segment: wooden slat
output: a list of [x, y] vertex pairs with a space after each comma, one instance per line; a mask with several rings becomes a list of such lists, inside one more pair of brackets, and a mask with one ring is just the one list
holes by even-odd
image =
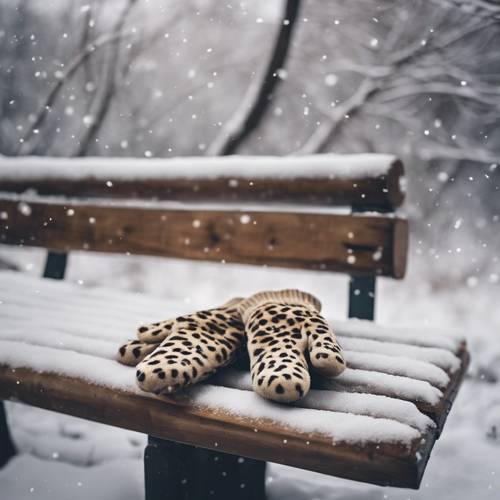
[[[404, 199], [404, 192], [401, 185], [404, 169], [401, 161], [395, 160], [388, 168], [386, 173], [377, 177], [354, 175], [347, 177], [331, 177], [327, 176], [287, 178], [275, 177], [210, 176], [210, 167], [207, 167], [207, 177], [185, 178], [180, 170], [178, 177], [166, 178], [155, 178], [142, 175], [137, 179], [126, 179], [111, 175], [105, 178], [87, 177], [72, 179], [70, 175], [63, 177], [45, 177], [35, 172], [20, 179], [2, 179], [0, 170], [0, 191], [21, 193], [29, 189], [33, 190], [43, 195], [60, 195], [80, 197], [102, 197], [194, 201], [198, 202], [213, 201], [290, 202], [304, 204], [337, 205], [360, 205], [390, 211], [401, 205]], [[169, 162], [165, 162], [166, 169]]]
[[430, 417], [437, 424], [437, 432], [440, 433], [443, 428], [448, 414], [468, 367], [470, 359], [468, 352], [464, 347], [457, 355], [461, 362], [460, 368], [456, 371], [452, 373], [448, 373], [450, 380], [446, 387], [442, 388], [443, 396], [436, 404], [431, 404], [425, 401], [401, 395], [397, 396], [386, 389], [381, 389], [374, 387], [371, 383], [353, 385], [344, 383], [340, 380], [334, 379], [328, 382], [324, 379], [316, 378], [313, 380], [312, 387], [317, 389], [340, 390], [350, 392], [375, 394], [385, 396], [394, 397], [414, 403], [420, 411]]
[[78, 250], [139, 254], [201, 260], [345, 272], [354, 275], [381, 275], [402, 278], [405, 273], [408, 239], [408, 226], [406, 220], [394, 217], [276, 212], [247, 212], [204, 210], [183, 210], [90, 204], [63, 204], [37, 201], [24, 204], [7, 198], [0, 200], [1, 221], [0, 243], [43, 247], [61, 251]]
[[470, 361], [470, 356], [464, 345], [462, 350], [459, 355], [461, 362], [461, 366], [458, 371], [451, 375], [451, 380], [447, 387], [443, 392], [444, 396], [441, 402], [440, 412], [435, 417], [435, 422], [436, 420], [438, 435], [442, 432], [447, 418], [457, 394], [461, 384], [464, 379], [468, 369]]
[[[152, 435], [157, 437], [252, 458], [284, 464], [342, 477], [376, 484], [415, 488], [419, 485], [429, 453], [436, 436], [431, 432], [417, 439], [410, 448], [400, 445], [382, 443], [363, 446], [332, 442], [330, 437], [319, 434], [297, 432], [265, 419], [254, 420], [211, 410], [183, 405], [171, 400], [159, 400], [92, 385], [84, 381], [58, 374], [38, 373], [25, 369], [12, 369], [7, 366], [0, 366], [0, 399], [11, 399], [47, 409]], [[421, 455], [423, 459], [417, 459], [417, 452]]]
[[[408, 487], [417, 487], [419, 483], [434, 442], [440, 432], [467, 367], [468, 354], [463, 344], [457, 354], [462, 363], [460, 370], [450, 374], [450, 381], [444, 389], [442, 400], [431, 408], [415, 400], [418, 409], [429, 415], [437, 424], [437, 429], [425, 434], [408, 450], [403, 447], [387, 444], [356, 446], [339, 443], [332, 446], [331, 438], [320, 434], [298, 432], [264, 419], [254, 419], [229, 415], [224, 412], [187, 406], [182, 398], [163, 401], [95, 386], [84, 381], [57, 375], [35, 373], [25, 369], [0, 368], [0, 399], [16, 399], [38, 406], [101, 422], [151, 434], [163, 438], [250, 457], [261, 460], [272, 461], [362, 481]], [[373, 393], [369, 385], [358, 389], [362, 392]], [[19, 314], [27, 307], [20, 305]], [[65, 348], [72, 349], [68, 343]], [[46, 298], [46, 293], [39, 295]]]

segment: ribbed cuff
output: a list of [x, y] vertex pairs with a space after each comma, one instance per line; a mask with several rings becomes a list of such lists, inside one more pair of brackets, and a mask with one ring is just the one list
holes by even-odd
[[321, 308], [321, 303], [314, 295], [295, 289], [287, 289], [279, 291], [266, 291], [257, 293], [239, 303], [237, 307], [245, 323], [255, 309], [266, 303], [274, 303], [300, 305], [308, 307], [316, 312], [320, 312]]
[[231, 299], [220, 306], [222, 308], [233, 308], [245, 300], [245, 299], [241, 297], [237, 297]]

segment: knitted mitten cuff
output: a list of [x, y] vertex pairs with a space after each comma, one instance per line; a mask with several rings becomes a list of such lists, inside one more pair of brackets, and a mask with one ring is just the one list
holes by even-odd
[[277, 303], [291, 305], [297, 305], [304, 306], [318, 314], [321, 310], [321, 302], [314, 295], [295, 289], [284, 289], [286, 290], [274, 291], [269, 291], [259, 292], [242, 301], [236, 306], [241, 315], [244, 323], [246, 323], [254, 311], [256, 310], [266, 303]]

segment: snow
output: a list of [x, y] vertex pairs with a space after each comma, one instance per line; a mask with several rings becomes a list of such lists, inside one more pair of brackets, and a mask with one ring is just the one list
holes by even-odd
[[337, 335], [348, 337], [360, 337], [379, 340], [410, 343], [414, 345], [426, 347], [438, 347], [449, 350], [456, 353], [460, 348], [465, 339], [462, 333], [456, 330], [450, 329], [440, 329], [433, 326], [431, 334], [426, 327], [417, 327], [410, 325], [398, 325], [398, 327], [375, 324], [370, 321], [353, 319], [348, 322], [336, 320], [332, 322], [332, 326]]
[[[129, 294], [117, 294], [99, 288], [90, 290], [67, 283], [36, 279], [5, 271], [2, 275], [0, 290], [3, 303], [0, 312], [4, 327], [0, 331], [0, 362], [6, 363], [15, 368], [28, 366], [41, 371], [54, 371], [81, 378], [98, 385], [103, 385], [126, 391], [138, 393], [130, 369], [116, 363], [114, 359], [119, 344], [133, 335], [133, 325], [138, 324], [136, 317], [138, 306], [145, 305], [140, 297]], [[424, 431], [431, 422], [410, 403], [368, 394], [340, 394], [314, 390], [299, 406], [317, 409], [358, 414], [396, 420]], [[228, 370], [219, 375], [215, 382], [230, 388], [242, 389], [248, 393], [238, 392], [238, 397], [226, 397], [227, 389], [212, 388], [212, 392], [204, 392], [203, 402], [214, 408], [239, 412], [234, 406], [227, 407], [226, 402], [245, 401], [237, 408], [244, 415], [272, 418], [293, 427], [302, 418], [283, 419], [289, 412], [274, 415], [261, 399], [252, 397], [249, 375]], [[433, 402], [441, 393], [424, 382], [385, 375], [385, 384], [375, 385], [376, 389], [413, 399]], [[356, 370], [355, 373], [369, 375], [364, 381], [372, 387], [382, 374]], [[158, 311], [165, 315], [166, 306], [158, 304]], [[151, 299], [147, 305], [149, 310], [153, 309], [155, 300]], [[257, 414], [249, 413], [249, 407], [256, 408]], [[200, 400], [194, 397], [193, 404], [201, 404]], [[347, 375], [344, 382], [353, 384]], [[27, 309], [32, 313], [28, 317], [24, 313]], [[177, 306], [172, 312], [178, 312], [181, 308]], [[59, 304], [56, 310], [51, 305], [55, 303]], [[160, 318], [159, 312], [151, 317]], [[411, 366], [411, 360], [405, 360]], [[325, 429], [329, 432], [330, 424]]]
[[[194, 406], [201, 406], [211, 408], [218, 412], [238, 415], [256, 419], [269, 419], [301, 432], [318, 432], [331, 437], [334, 441], [359, 443], [398, 442], [408, 445], [421, 434], [409, 426], [388, 418], [377, 418], [349, 413], [283, 407], [264, 400], [251, 391], [227, 388], [206, 384], [183, 393], [181, 397]], [[153, 396], [143, 394], [135, 385], [134, 369], [119, 364], [115, 361], [66, 350], [63, 355], [60, 350], [27, 344], [22, 342], [0, 341], [0, 364], [5, 364], [15, 369], [27, 367], [36, 371], [55, 373], [82, 379], [94, 384], [149, 397]]]
[[[117, 457], [136, 459], [142, 459], [143, 449], [147, 440], [145, 435], [105, 425], [96, 425], [92, 422], [61, 414], [55, 420], [52, 412], [16, 404], [12, 408], [12, 420], [15, 421], [17, 448], [22, 453], [27, 453], [42, 459], [63, 462], [81, 466], [87, 466], [104, 463]], [[79, 446], [75, 446], [75, 442], [79, 442]]]
[[104, 463], [117, 457], [138, 460], [142, 458], [144, 447], [148, 439], [144, 434], [111, 426], [100, 424], [59, 413], [55, 419], [53, 412], [20, 404], [8, 403], [11, 410], [10, 414], [14, 429], [16, 440], [16, 444], [20, 453], [28, 453], [42, 459], [63, 462], [81, 466], [89, 466]]
[[340, 376], [332, 381], [324, 381], [325, 388], [334, 388], [340, 386], [352, 390], [370, 391], [376, 394], [383, 394], [408, 400], [428, 403], [432, 405], [437, 405], [443, 395], [441, 391], [427, 382], [394, 375], [364, 370], [355, 370], [347, 368]]
[[[206, 385], [201, 387], [195, 387], [183, 394], [182, 398], [187, 398], [192, 405], [211, 408], [219, 412], [241, 415], [258, 420], [264, 418], [281, 423], [289, 428], [306, 432], [319, 432], [331, 437], [334, 441], [351, 442], [399, 442], [409, 444], [420, 434], [409, 426], [392, 420], [332, 412], [284, 408], [263, 400], [252, 392]], [[135, 385], [133, 369], [119, 364], [115, 362], [69, 351], [64, 352], [64, 358], [59, 351], [37, 346], [31, 346], [17, 342], [0, 341], [0, 364], [7, 364], [14, 368], [29, 367], [37, 371], [57, 373], [81, 378], [91, 383], [143, 395]]]
[[[0, 472], [0, 482], [1, 486], [0, 495], [0, 500], [33, 500], [34, 498], [42, 500], [87, 500], [91, 498], [102, 500], [135, 500], [143, 496], [143, 482], [142, 471], [136, 467], [137, 459], [113, 460], [105, 463], [98, 467], [83, 468], [63, 463], [41, 460], [29, 455], [21, 455], [7, 465], [5, 469]], [[56, 477], [57, 481], [47, 480]]]
[[[169, 315], [175, 316], [189, 311], [189, 306], [178, 301], [168, 301], [149, 296], [126, 293], [103, 287], [93, 287], [77, 286], [67, 281], [46, 280], [10, 271], [1, 271], [0, 289], [2, 304], [2, 316], [8, 316], [14, 321], [29, 321], [36, 316], [35, 321], [45, 321], [45, 326], [56, 325], [64, 326], [65, 332], [72, 331], [85, 332], [84, 336], [102, 338], [102, 333], [86, 327], [90, 323], [100, 330], [106, 329], [106, 336], [124, 339], [134, 335], [136, 325], [146, 322], [153, 322], [164, 318]], [[446, 369], [459, 367], [459, 360], [444, 347], [428, 347], [432, 345], [443, 346], [449, 345], [454, 352], [454, 337], [447, 337], [439, 330], [434, 334], [432, 329], [426, 326], [421, 336], [426, 338], [425, 347], [420, 343], [421, 339], [415, 338], [407, 334], [407, 328], [374, 324], [365, 324], [363, 330], [357, 330], [361, 338], [354, 338], [349, 329], [350, 323], [355, 330], [361, 322], [357, 319], [342, 323], [342, 330], [337, 320], [332, 320], [332, 325], [344, 349], [355, 351], [359, 354], [369, 351], [377, 353], [380, 363], [380, 356], [403, 357], [409, 361], [416, 356], [423, 361]], [[23, 308], [29, 308], [32, 314], [28, 316], [20, 314]], [[75, 321], [75, 316], [85, 316], [85, 324]], [[396, 340], [391, 342], [380, 342], [374, 338]], [[57, 300], [58, 308], [49, 308]], [[415, 366], [419, 367], [426, 366], [419, 362]], [[220, 303], [228, 299], [227, 293]], [[395, 333], [401, 331], [399, 339]]]
[[[409, 443], [420, 435], [408, 426], [391, 420], [326, 411], [293, 409], [272, 404], [260, 398], [252, 392], [235, 389], [205, 385], [183, 393], [182, 398], [187, 398], [193, 406], [202, 406], [212, 408], [218, 412], [241, 415], [256, 419], [266, 418], [281, 423], [290, 428], [306, 432], [320, 432], [337, 441], [352, 442], [377, 442], [382, 441]], [[36, 371], [58, 373], [83, 379], [93, 384], [104, 386], [127, 392], [143, 395], [135, 384], [133, 368], [123, 366], [114, 361], [90, 356], [66, 350], [63, 357], [60, 351], [45, 347], [33, 346], [19, 342], [0, 341], [0, 364], [7, 364], [14, 369], [28, 367]]]
[[338, 335], [339, 342], [344, 349], [362, 352], [370, 352], [416, 359], [420, 361], [425, 361], [433, 364], [447, 371], [455, 372], [460, 366], [460, 360], [451, 352], [447, 350], [439, 348], [417, 346], [400, 342], [395, 342], [381, 341], [362, 338], [351, 338]]
[[345, 350], [345, 355], [349, 362], [349, 366], [352, 368], [383, 372], [394, 375], [398, 375], [428, 382], [432, 385], [441, 388], [445, 387], [448, 383], [450, 378], [446, 372], [437, 366], [425, 361], [420, 361], [416, 359], [400, 356], [392, 356], [385, 354], [378, 354], [371, 352], [360, 352]]
[[322, 155], [274, 157], [266, 156], [184, 157], [165, 159], [111, 158], [96, 157], [92, 158], [73, 158], [69, 159], [45, 157], [0, 157], [0, 170], [4, 179], [17, 180], [63, 178], [73, 180], [88, 178], [100, 179], [106, 181], [110, 179], [133, 180], [186, 178], [195, 179], [212, 179], [220, 177], [254, 179], [271, 177], [290, 179], [305, 176], [309, 177], [338, 178], [347, 179], [366, 176], [375, 177], [385, 174], [396, 159], [393, 155], [367, 154], [346, 155], [324, 154]]
[[[305, 398], [294, 404], [299, 407], [313, 408], [321, 410], [325, 410], [392, 419], [411, 426], [421, 431], [434, 427], [432, 420], [420, 412], [414, 404], [410, 402], [385, 396], [365, 393], [349, 393], [338, 391], [329, 391], [312, 389]], [[249, 373], [229, 369], [221, 372], [213, 379], [214, 384], [245, 390], [251, 390], [251, 379]]]
[[[135, 327], [144, 322], [153, 322], [186, 311], [181, 304], [165, 304], [162, 300], [149, 299], [131, 294], [121, 294], [102, 288], [85, 289], [66, 282], [58, 282], [31, 277], [12, 272], [1, 272], [0, 292], [3, 303], [0, 312], [5, 327], [0, 331], [0, 341], [11, 347], [0, 356], [11, 364], [16, 364], [17, 357], [5, 358], [14, 351], [19, 354], [21, 360], [35, 359], [35, 355], [23, 354], [20, 350], [29, 346], [16, 346], [12, 341], [29, 342], [33, 349], [38, 346], [41, 352], [36, 358], [43, 364], [36, 365], [37, 369], [44, 370], [58, 362], [57, 349], [71, 350], [72, 361], [63, 370], [74, 370], [79, 356], [84, 355], [96, 356], [112, 360], [119, 344], [134, 336]], [[460, 364], [459, 359], [446, 349], [413, 345], [414, 339], [402, 334], [401, 339], [410, 343], [384, 342], [370, 339], [339, 336], [339, 341], [348, 354], [352, 353], [355, 369], [348, 368], [332, 387], [340, 385], [350, 391], [354, 390], [398, 397], [411, 401], [421, 401], [435, 405], [443, 395], [439, 388], [446, 384], [447, 375], [443, 370], [456, 370]], [[44, 348], [56, 349], [49, 364], [42, 363], [48, 355]], [[90, 381], [98, 383], [106, 369], [93, 372], [99, 375]], [[362, 334], [370, 337], [369, 330], [366, 325]], [[70, 371], [70, 375], [86, 377], [84, 372], [80, 374]], [[26, 308], [32, 313], [28, 317], [24, 313]], [[379, 326], [377, 331], [384, 333], [385, 329]], [[41, 327], [45, 335], [37, 335]], [[113, 379], [112, 387], [119, 387]], [[409, 377], [414, 373], [418, 376], [414, 379]], [[432, 341], [427, 333], [427, 343]], [[444, 336], [437, 341], [443, 343]]]
[[[412, 274], [403, 282], [380, 281], [377, 316], [386, 323], [401, 322], [423, 325], [414, 332], [424, 335], [438, 330], [427, 325], [442, 325], [447, 332], [452, 326], [468, 332], [467, 340], [473, 351], [471, 374], [460, 391], [442, 435], [434, 448], [420, 491], [377, 487], [273, 464], [268, 467], [267, 493], [270, 500], [337, 500], [427, 500], [435, 497], [444, 500], [496, 500], [500, 489], [499, 440], [491, 437], [493, 425], [499, 426], [498, 385], [480, 376], [482, 367], [489, 366], [500, 375], [500, 364], [494, 364], [500, 357], [497, 335], [498, 317], [494, 288], [456, 289], [432, 293], [426, 286], [416, 286]], [[86, 329], [88, 338], [102, 339], [102, 331], [94, 327], [104, 319], [104, 302], [111, 304], [108, 311], [113, 320], [106, 328], [113, 342], [129, 336], [133, 330], [128, 321], [140, 322], [163, 318], [172, 308], [182, 312], [224, 301], [231, 295], [244, 295], [259, 289], [299, 286], [319, 295], [329, 316], [342, 317], [346, 306], [347, 281], [327, 273], [300, 272], [239, 266], [197, 265], [180, 261], [141, 258], [140, 274], [132, 274], [136, 260], [126, 257], [110, 257], [73, 253], [67, 278], [75, 283], [45, 280], [42, 288], [38, 279], [22, 273], [15, 281], [7, 279], [7, 274], [0, 274], [0, 309], [22, 299], [25, 310], [35, 308], [36, 319], [54, 327], [62, 321], [61, 317], [44, 318], [42, 312], [55, 302], [59, 311], [67, 315], [62, 330], [66, 335], [71, 324], [78, 336]], [[141, 451], [145, 443], [142, 435], [22, 405], [8, 404], [15, 439], [23, 451], [44, 459], [19, 455], [0, 474], [0, 500], [31, 498], [57, 500], [78, 499], [80, 488], [75, 482], [101, 484], [97, 498], [143, 500], [143, 488]], [[40, 251], [3, 249], [3, 254], [15, 258], [28, 272], [39, 274], [45, 253]], [[116, 289], [148, 290], [163, 299], [135, 292], [133, 301], [126, 300], [131, 295]], [[404, 357], [393, 356], [390, 368], [398, 371], [404, 368]], [[425, 366], [437, 369], [436, 365], [413, 359], [412, 370]], [[84, 316], [85, 322], [72, 324], [70, 317], [75, 312]], [[419, 341], [402, 334], [397, 340], [400, 344]], [[383, 325], [383, 332], [396, 334], [401, 329]], [[370, 409], [369, 402], [360, 400], [358, 412], [365, 408]], [[114, 289], [88, 286], [96, 283], [113, 285]], [[339, 411], [342, 400], [331, 401]], [[3, 315], [0, 330], [2, 334], [6, 331]], [[11, 309], [9, 322], [19, 313]], [[390, 356], [382, 353], [370, 362], [377, 364], [379, 356]], [[109, 470], [121, 470], [118, 478]], [[365, 354], [350, 350], [350, 356]], [[367, 330], [362, 337], [373, 338]], [[351, 398], [348, 405], [354, 405], [357, 400]], [[416, 422], [412, 427], [419, 428], [423, 423]], [[430, 382], [439, 388], [438, 379]], [[37, 494], [28, 492], [33, 485]], [[126, 483], [126, 493], [119, 481]], [[69, 462], [80, 467], [64, 466]], [[320, 397], [322, 404], [331, 404]], [[343, 331], [344, 342], [348, 334]]]
[[29, 368], [35, 371], [59, 374], [79, 378], [96, 385], [108, 387], [129, 392], [139, 393], [139, 389], [135, 387], [134, 373], [130, 368], [119, 364], [115, 361], [67, 350], [63, 353], [58, 349], [27, 344], [22, 342], [0, 341], [0, 364], [7, 364], [14, 370], [20, 368]]
[[334, 442], [341, 442], [361, 444], [389, 442], [409, 445], [422, 434], [410, 426], [388, 418], [366, 416], [334, 411], [328, 411], [278, 405], [263, 399], [253, 392], [208, 385], [202, 385], [191, 389], [189, 395], [192, 399], [194, 405], [216, 408], [220, 411], [231, 414], [242, 415], [258, 420], [264, 418], [285, 424], [289, 428], [305, 433], [320, 433], [331, 437]]
[[[178, 305], [173, 308], [154, 298], [146, 301], [134, 294], [117, 293], [103, 288], [88, 289], [70, 283], [39, 279], [13, 272], [0, 272], [0, 318], [2, 325], [0, 332], [0, 364], [6, 364], [14, 369], [28, 367], [36, 371], [56, 373], [83, 379], [90, 383], [142, 395], [135, 384], [134, 369], [119, 364], [113, 359], [120, 343], [133, 336], [134, 328], [149, 313], [150, 321], [174, 315], [182, 308]], [[209, 384], [194, 388], [183, 394], [194, 406], [207, 406], [216, 411], [240, 415], [256, 419], [269, 419], [302, 432], [321, 432], [336, 441], [351, 442], [399, 442], [409, 444], [424, 430], [431, 425], [430, 421], [409, 403], [365, 394], [350, 395], [329, 396], [326, 391], [315, 391], [310, 395], [311, 409], [307, 409], [309, 398], [295, 408], [280, 407], [261, 399], [251, 391], [248, 374], [242, 375], [229, 370], [223, 377], [225, 387]], [[352, 385], [361, 381], [380, 390], [410, 399], [435, 403], [442, 393], [427, 382], [373, 372], [348, 369], [341, 382]], [[352, 381], [352, 371], [360, 375]]]

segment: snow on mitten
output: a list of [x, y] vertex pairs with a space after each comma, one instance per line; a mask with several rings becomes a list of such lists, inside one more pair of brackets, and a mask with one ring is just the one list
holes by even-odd
[[335, 377], [343, 371], [346, 365], [340, 348], [333, 332], [327, 322], [320, 314], [321, 304], [313, 295], [297, 290], [282, 290], [284, 291], [258, 293], [241, 302], [237, 307], [242, 316], [248, 341], [247, 346], [250, 358], [253, 391], [264, 397], [279, 402], [294, 402], [305, 396], [310, 389], [310, 377], [308, 367], [308, 358], [313, 368], [321, 375], [327, 377]]
[[[236, 305], [243, 299], [234, 299], [219, 308], [198, 312], [154, 325], [147, 330], [139, 331], [140, 338], [163, 338], [160, 344], [137, 365], [136, 377], [139, 387], [146, 392], [163, 393], [173, 393], [186, 386], [199, 382], [233, 361], [244, 346], [244, 327]], [[160, 328], [160, 333], [154, 333]]]

